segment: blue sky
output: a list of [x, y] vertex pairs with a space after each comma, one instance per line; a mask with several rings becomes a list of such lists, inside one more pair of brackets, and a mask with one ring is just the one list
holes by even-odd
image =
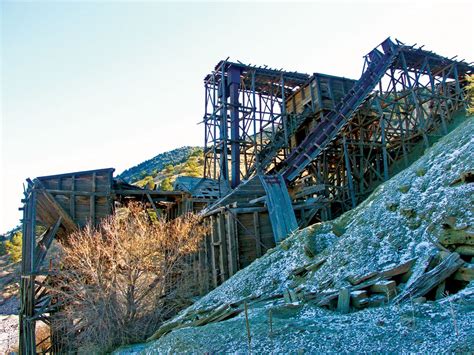
[[203, 127], [197, 123], [202, 119], [204, 99], [202, 79], [220, 59], [228, 58], [308, 73], [318, 72], [358, 78], [362, 69], [362, 56], [390, 35], [410, 44], [419, 43], [440, 54], [474, 60], [473, 6], [467, 2], [440, 2], [400, 1], [383, 3], [379, 1], [358, 2], [340, 1], [304, 3], [199, 2], [71, 1], [41, 2], [1, 1], [1, 118], [0, 233], [18, 224], [22, 184], [27, 177], [115, 166], [117, 173], [161, 152], [185, 145], [203, 145]]

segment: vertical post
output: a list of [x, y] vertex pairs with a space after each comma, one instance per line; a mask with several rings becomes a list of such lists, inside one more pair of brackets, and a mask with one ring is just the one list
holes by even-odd
[[33, 185], [28, 192], [30, 195], [26, 197], [26, 202], [24, 208], [23, 217], [22, 252], [20, 294], [21, 302], [19, 315], [20, 327], [20, 333], [19, 342], [21, 354], [36, 354], [35, 321], [31, 319], [36, 315], [34, 311], [35, 301], [35, 277], [33, 271], [35, 256], [35, 248], [36, 240], [35, 236], [36, 222], [36, 192]]
[[95, 226], [96, 223], [95, 210], [96, 205], [95, 204], [96, 181], [96, 174], [95, 171], [92, 175], [91, 186], [91, 190], [93, 194], [90, 197], [90, 222], [92, 226]]
[[285, 88], [285, 84], [283, 74], [281, 76], [281, 118], [284, 132], [285, 142], [285, 151], [289, 146], [288, 138], [287, 121], [286, 109]]
[[388, 156], [386, 146], [385, 125], [385, 120], [384, 113], [379, 100], [377, 100], [376, 102], [378, 113], [379, 111], [380, 117], [381, 141], [382, 147], [382, 152], [384, 181], [386, 181], [389, 179], [388, 168]]
[[[75, 220], [76, 216], [75, 208], [76, 206], [76, 196], [73, 192], [70, 196], [70, 215], [73, 220]], [[75, 175], [72, 175], [71, 178], [71, 191], [75, 192]]]
[[224, 180], [227, 185], [228, 182], [228, 158], [227, 154], [228, 144], [228, 133], [227, 110], [227, 90], [225, 70], [226, 68], [226, 62], [223, 62], [221, 70], [221, 78], [220, 82], [221, 90], [220, 123], [219, 127], [220, 129], [220, 179]]
[[227, 73], [229, 82], [230, 106], [231, 134], [231, 187], [234, 188], [240, 183], [240, 154], [239, 131], [239, 97], [240, 75], [241, 74], [240, 69], [232, 66], [230, 66]]
[[227, 249], [226, 230], [224, 211], [218, 214], [217, 224], [218, 232], [217, 230], [219, 241], [219, 262], [220, 274], [221, 282], [223, 282], [229, 278], [228, 273], [228, 253]]
[[254, 230], [256, 246], [256, 257], [258, 258], [262, 256], [261, 237], [259, 214], [258, 212], [254, 212], [253, 214]]
[[347, 144], [345, 134], [343, 137], [343, 142], [344, 158], [346, 167], [346, 171], [348, 182], [349, 192], [351, 200], [352, 205], [352, 209], [356, 207], [356, 202], [353, 184], [351, 169], [349, 156], [348, 153]]
[[229, 277], [233, 276], [237, 272], [238, 268], [237, 264], [238, 252], [236, 246], [236, 237], [235, 232], [236, 232], [235, 228], [234, 217], [230, 211], [226, 213], [227, 244], [228, 250]]

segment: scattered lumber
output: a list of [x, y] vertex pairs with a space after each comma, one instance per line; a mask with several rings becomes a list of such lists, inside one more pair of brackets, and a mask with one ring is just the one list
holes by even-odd
[[305, 267], [308, 272], [313, 272], [319, 269], [326, 260], [326, 258], [321, 258], [321, 259], [313, 263], [308, 265]]
[[386, 295], [388, 299], [392, 299], [396, 294], [396, 282], [391, 280], [383, 280], [376, 283], [370, 287], [370, 291], [373, 293], [378, 293]]
[[426, 295], [431, 290], [457, 271], [464, 262], [460, 257], [458, 253], [452, 253], [440, 262], [441, 263], [431, 270], [423, 274], [411, 284], [399, 295], [393, 301], [397, 303], [407, 300], [409, 298], [414, 298]]
[[416, 260], [416, 258], [413, 258], [403, 263], [391, 268], [388, 268], [384, 270], [380, 273], [382, 277], [388, 278], [403, 274], [404, 274], [410, 271]]
[[367, 298], [367, 306], [370, 307], [378, 307], [384, 305], [387, 301], [385, 296], [381, 294], [374, 294]]
[[351, 301], [351, 305], [355, 308], [359, 309], [363, 308], [368, 305], [368, 294], [366, 290], [356, 290], [358, 291], [353, 291], [350, 293]]
[[374, 271], [364, 275], [360, 276], [356, 276], [350, 275], [346, 277], [346, 280], [350, 282], [354, 286], [359, 284], [362, 283], [362, 282], [379, 276], [379, 273]]
[[338, 312], [343, 313], [341, 314], [349, 313], [350, 307], [350, 303], [351, 299], [349, 290], [346, 288], [341, 288], [343, 289], [339, 290], [337, 308]]

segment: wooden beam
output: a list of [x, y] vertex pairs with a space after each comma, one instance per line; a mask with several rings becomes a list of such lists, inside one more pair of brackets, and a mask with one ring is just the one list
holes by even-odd
[[50, 246], [61, 224], [62, 218], [63, 217], [59, 217], [55, 225], [50, 227], [43, 235], [43, 236], [36, 246], [36, 250], [33, 271], [38, 272]]
[[228, 263], [228, 254], [227, 247], [226, 232], [225, 217], [224, 213], [220, 213], [217, 218], [218, 229], [219, 247], [219, 260], [220, 268], [221, 282], [223, 282], [229, 278]]
[[[96, 223], [95, 208], [95, 196], [93, 195], [91, 196], [90, 197], [90, 221], [93, 227]], [[94, 172], [92, 173], [91, 188], [92, 192], [95, 192], [96, 190], [96, 173]]]
[[261, 239], [260, 222], [259, 213], [254, 211], [253, 215], [254, 233], [255, 237], [256, 251], [256, 257], [258, 258], [262, 256], [262, 243]]

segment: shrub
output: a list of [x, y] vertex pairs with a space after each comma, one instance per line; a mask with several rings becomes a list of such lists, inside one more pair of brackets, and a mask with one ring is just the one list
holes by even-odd
[[173, 185], [172, 187], [171, 181], [169, 177], [168, 177], [164, 179], [163, 180], [160, 185], [160, 189], [164, 191], [172, 191], [173, 189]]
[[6, 241], [5, 243], [5, 247], [6, 251], [9, 255], [12, 261], [13, 262], [17, 262], [21, 260], [22, 246], [22, 233], [20, 232], [16, 232], [13, 236], [10, 241]]
[[162, 323], [190, 304], [196, 285], [190, 265], [187, 261], [189, 255], [197, 251], [201, 241], [207, 230], [195, 215], [187, 215], [171, 221], [159, 220], [153, 223], [141, 205], [132, 204], [122, 213], [118, 213], [103, 221], [97, 229], [88, 227], [71, 235], [62, 245], [61, 271], [55, 280], [53, 294], [65, 306], [57, 314], [54, 323], [54, 329], [65, 329], [62, 339], [66, 344], [67, 349], [75, 349], [81, 352], [108, 352], [118, 346], [146, 340]]

